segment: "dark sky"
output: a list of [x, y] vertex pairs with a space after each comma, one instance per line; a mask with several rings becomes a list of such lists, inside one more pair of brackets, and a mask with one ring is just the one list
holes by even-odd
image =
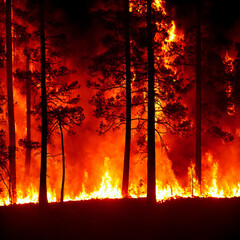
[[[240, 29], [240, 18], [238, 2], [234, 0], [223, 1], [215, 0], [205, 0], [202, 10], [204, 21], [208, 24], [215, 39], [224, 44], [228, 44], [226, 39], [230, 39], [234, 41], [240, 41], [240, 35], [238, 29]], [[99, 35], [102, 32], [99, 29], [99, 20], [93, 17], [91, 13], [91, 8], [95, 8], [102, 0], [81, 0], [79, 6], [79, 1], [73, 0], [64, 1], [62, 0], [49, 0], [55, 8], [64, 12], [66, 17], [66, 24], [73, 37], [77, 38], [82, 36], [84, 37], [91, 32], [90, 37], [94, 38], [94, 32]], [[191, 0], [166, 0], [167, 11], [174, 13], [176, 22], [180, 25], [180, 28], [187, 28], [194, 23], [195, 11], [195, 1]]]
[[[209, 36], [213, 42], [223, 47], [228, 49], [233, 47], [235, 42], [240, 42], [240, 15], [238, 1], [232, 0], [225, 1], [215, 0], [204, 0], [202, 7], [202, 22], [203, 28], [207, 25]], [[196, 1], [190, 0], [166, 0], [168, 12], [174, 11], [174, 17], [176, 21], [180, 26], [180, 28], [187, 29], [193, 26], [195, 15], [196, 17], [195, 10], [196, 10], [195, 5]]]
[[[204, 5], [203, 10], [207, 8], [209, 12], [210, 22], [220, 28], [227, 30], [233, 27], [237, 21], [239, 21], [240, 17], [238, 1], [234, 0], [223, 1], [215, 0], [207, 0]], [[84, 0], [80, 1], [72, 0], [65, 1], [61, 0], [51, 0], [52, 4], [57, 8], [61, 9], [65, 12], [69, 22], [76, 25], [81, 25], [84, 29], [84, 25], [88, 25], [93, 20], [90, 13], [90, 9], [91, 9], [102, 0]], [[178, 19], [184, 18], [191, 21], [192, 16], [194, 9], [194, 5], [195, 1], [191, 0], [166, 0], [167, 5], [169, 8], [169, 10], [176, 9], [176, 15]]]
[[[230, 28], [240, 19], [239, 6], [238, 1], [234, 0], [223, 1], [217, 0], [205, 0], [203, 4], [202, 11], [206, 14], [207, 14], [209, 19], [211, 23], [217, 26], [221, 26], [222, 28], [226, 30]], [[194, 10], [194, 5], [196, 1], [188, 0], [166, 0], [166, 2], [170, 9], [175, 7], [176, 11], [176, 16], [179, 18], [185, 18], [189, 20], [191, 20], [192, 19], [188, 19], [191, 15]]]

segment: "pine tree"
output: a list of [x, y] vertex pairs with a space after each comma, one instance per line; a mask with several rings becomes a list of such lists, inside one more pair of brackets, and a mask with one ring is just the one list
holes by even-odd
[[46, 84], [46, 62], [45, 41], [45, 33], [44, 12], [44, 0], [40, 0], [39, 6], [40, 22], [40, 33], [41, 55], [41, 99], [42, 121], [42, 127], [41, 132], [42, 130], [41, 143], [41, 163], [40, 180], [39, 201], [39, 205], [42, 207], [46, 206], [48, 202], [47, 197], [47, 164], [47, 137], [48, 133], [47, 120], [47, 105]]
[[201, 11], [200, 9], [201, 5], [201, 1], [199, 0], [197, 2], [197, 7], [196, 12], [197, 10], [196, 17], [196, 172], [200, 188], [200, 193], [201, 191], [201, 183], [202, 179], [201, 175], [201, 146], [202, 148], [201, 139], [201, 124], [201, 103], [201, 70], [201, 22], [200, 17]]
[[[73, 132], [73, 127], [76, 126], [80, 126], [85, 117], [84, 116], [82, 107], [78, 106], [73, 106], [76, 105], [79, 101], [79, 99], [75, 99], [74, 101], [70, 101], [74, 99], [70, 99], [68, 104], [64, 107], [63, 106], [57, 107], [55, 107], [48, 109], [49, 123], [49, 134], [52, 134], [51, 135], [59, 129], [61, 142], [62, 156], [62, 177], [61, 192], [60, 201], [63, 202], [64, 198], [64, 189], [66, 176], [65, 175], [65, 168], [66, 162], [65, 157], [64, 138], [64, 134], [63, 130], [64, 130], [71, 134], [75, 132]], [[67, 93], [66, 92], [63, 94], [72, 94], [72, 90]]]
[[61, 192], [60, 201], [63, 202], [64, 198], [65, 172], [65, 168], [66, 162], [65, 158], [64, 137], [64, 131], [70, 134], [74, 134], [73, 127], [81, 125], [85, 117], [83, 113], [83, 107], [79, 106], [80, 96], [78, 95], [74, 97], [76, 90], [80, 88], [77, 81], [70, 83], [64, 83], [60, 81], [61, 76], [63, 78], [67, 76], [71, 77], [70, 76], [71, 72], [66, 69], [65, 75], [63, 70], [60, 75], [60, 71], [57, 75], [58, 82], [52, 75], [52, 82], [54, 86], [51, 83], [50, 91], [47, 87], [48, 101], [48, 110], [47, 108], [48, 114], [48, 140], [52, 137], [54, 133], [59, 132], [60, 136], [62, 152], [62, 177]]
[[124, 164], [123, 171], [122, 190], [122, 194], [123, 198], [128, 196], [129, 174], [130, 154], [131, 136], [131, 71], [130, 50], [130, 25], [129, 20], [130, 22], [129, 4], [129, 0], [125, 0], [124, 2], [125, 26], [125, 44], [126, 72], [126, 124], [125, 143]]
[[147, 3], [147, 38], [148, 60], [148, 152], [147, 175], [147, 198], [149, 202], [155, 202], [156, 200], [156, 181], [155, 154], [155, 93], [154, 86], [155, 88], [154, 79], [154, 75], [155, 77], [154, 70], [155, 72], [154, 65], [154, 60], [153, 43], [152, 20], [152, 0], [148, 0]]
[[15, 203], [17, 199], [16, 192], [16, 147], [15, 126], [14, 105], [13, 95], [13, 91], [12, 60], [12, 8], [12, 2], [11, 0], [7, 0], [6, 3], [6, 47], [7, 65], [6, 69], [7, 73], [7, 85], [8, 107], [8, 113], [9, 135], [9, 162], [10, 172], [12, 184], [11, 183], [12, 189], [12, 199], [13, 203]]
[[19, 143], [24, 146], [26, 150], [25, 163], [25, 177], [29, 176], [30, 172], [31, 160], [32, 145], [31, 128], [31, 112], [32, 104], [31, 100], [32, 90], [32, 73], [30, 69], [30, 63], [34, 60], [32, 56], [33, 54], [33, 49], [31, 49], [30, 45], [33, 45], [34, 40], [36, 37], [36, 32], [29, 32], [28, 28], [31, 26], [29, 13], [15, 6], [15, 17], [14, 30], [15, 40], [14, 39], [15, 45], [15, 49], [23, 53], [23, 56], [25, 56], [25, 70], [20, 69], [22, 68], [17, 68], [14, 74], [15, 78], [19, 80], [19, 81], [23, 83], [23, 91], [26, 95], [26, 104], [27, 108], [26, 115], [26, 131], [27, 131], [25, 139], [21, 139]]

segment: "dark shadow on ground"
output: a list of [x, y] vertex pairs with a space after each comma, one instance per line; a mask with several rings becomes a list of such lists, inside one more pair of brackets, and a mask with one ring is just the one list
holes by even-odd
[[40, 210], [38, 204], [30, 204], [2, 207], [0, 207], [0, 239], [5, 240], [15, 239], [20, 240], [92, 240], [110, 239], [113, 240], [124, 239], [139, 240], [160, 239], [167, 240], [172, 239], [176, 240], [180, 239], [187, 240], [209, 240], [220, 239], [229, 240], [240, 239], [240, 198], [222, 199], [207, 198], [207, 199], [193, 198], [171, 200], [151, 206], [146, 203], [146, 199], [94, 200], [74, 202], [56, 203], [50, 203], [47, 210]]

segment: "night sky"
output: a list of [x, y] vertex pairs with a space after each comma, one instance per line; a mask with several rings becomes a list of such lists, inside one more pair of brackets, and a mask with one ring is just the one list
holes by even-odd
[[[225, 1], [209, 0], [203, 5], [209, 6], [211, 19], [215, 24], [219, 24], [224, 28], [229, 28], [233, 24], [240, 19], [240, 16], [237, 1], [233, 0]], [[60, 9], [64, 10], [69, 21], [76, 23], [83, 24], [91, 20], [90, 9], [95, 7], [102, 0], [87, 0], [81, 1], [81, 4], [79, 6], [79, 2], [74, 0], [68, 0], [66, 5], [66, 1], [60, 0], [50, 0], [53, 6]], [[172, 8], [176, 9], [176, 14], [178, 18], [186, 18], [190, 15], [194, 8], [194, 1], [190, 0], [181, 0], [183, 1], [175, 0], [166, 0], [167, 7], [171, 10]]]
[[[203, 7], [203, 11], [204, 15], [207, 20], [208, 24], [211, 24], [212, 28], [216, 33], [218, 35], [225, 36], [237, 31], [238, 26], [240, 22], [240, 16], [237, 1], [232, 0], [226, 1], [209, 0], [204, 3]], [[66, 22], [73, 31], [77, 31], [81, 33], [87, 32], [91, 29], [95, 30], [96, 26], [95, 24], [93, 15], [91, 13], [91, 8], [95, 8], [102, 0], [87, 0], [81, 1], [80, 6], [78, 1], [72, 0], [64, 1], [54, 0], [50, 0], [53, 7], [64, 12], [66, 17]], [[185, 25], [191, 24], [194, 16], [194, 5], [195, 1], [189, 0], [167, 0], [166, 3], [168, 12], [174, 12], [175, 18], [183, 28], [189, 27]]]

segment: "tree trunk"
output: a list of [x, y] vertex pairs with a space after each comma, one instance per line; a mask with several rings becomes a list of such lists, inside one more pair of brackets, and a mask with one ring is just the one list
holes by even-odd
[[64, 198], [64, 192], [65, 176], [65, 160], [64, 145], [63, 133], [62, 128], [61, 121], [59, 121], [59, 125], [61, 137], [62, 154], [62, 178], [61, 193], [61, 197], [60, 201], [63, 202]]
[[12, 66], [12, 27], [11, 12], [12, 14], [11, 7], [11, 0], [6, 0], [6, 55], [7, 59], [6, 66], [7, 86], [8, 106], [8, 113], [9, 135], [9, 165], [11, 180], [11, 181], [12, 200], [14, 204], [16, 201], [16, 149], [15, 128], [14, 106], [13, 95], [13, 87]]
[[201, 1], [197, 0], [197, 5], [196, 12], [197, 10], [196, 19], [196, 173], [200, 188], [200, 194], [201, 192], [201, 28], [200, 9]]
[[12, 30], [12, 49], [13, 47], [12, 52], [12, 59], [14, 60], [12, 60], [14, 68], [16, 66], [18, 66], [18, 63], [16, 59], [17, 58], [16, 49], [16, 34], [14, 30], [15, 18], [15, 10], [14, 12], [15, 6], [15, 0], [10, 0], [12, 1], [11, 5], [12, 3], [12, 10], [13, 8], [12, 15], [12, 25], [13, 23]]
[[125, 144], [124, 165], [123, 172], [122, 193], [123, 198], [128, 196], [129, 176], [129, 170], [130, 154], [131, 134], [131, 71], [130, 50], [130, 38], [129, 23], [130, 19], [129, 12], [129, 0], [125, 0], [124, 4], [125, 24], [125, 47], [126, 67], [126, 123]]
[[[26, 87], [27, 95], [26, 93], [27, 111], [27, 145], [26, 150], [25, 167], [25, 176], [29, 176], [30, 172], [31, 156], [31, 145], [30, 147], [31, 141], [31, 81], [28, 76], [26, 79]], [[29, 72], [30, 70], [29, 56], [27, 56], [26, 59], [26, 72]]]
[[147, 174], [147, 200], [150, 202], [155, 202], [156, 200], [156, 189], [155, 166], [155, 102], [154, 79], [154, 61], [153, 44], [152, 21], [152, 0], [148, 0], [147, 3], [147, 25], [148, 59], [148, 151]]
[[42, 207], [46, 206], [48, 202], [47, 199], [47, 186], [46, 182], [47, 170], [47, 106], [46, 85], [46, 75], [45, 71], [46, 63], [45, 42], [45, 36], [44, 15], [44, 0], [40, 0], [39, 8], [40, 18], [40, 33], [41, 55], [41, 92], [42, 114], [42, 126], [41, 147], [41, 162], [40, 179], [39, 200], [39, 205]]

